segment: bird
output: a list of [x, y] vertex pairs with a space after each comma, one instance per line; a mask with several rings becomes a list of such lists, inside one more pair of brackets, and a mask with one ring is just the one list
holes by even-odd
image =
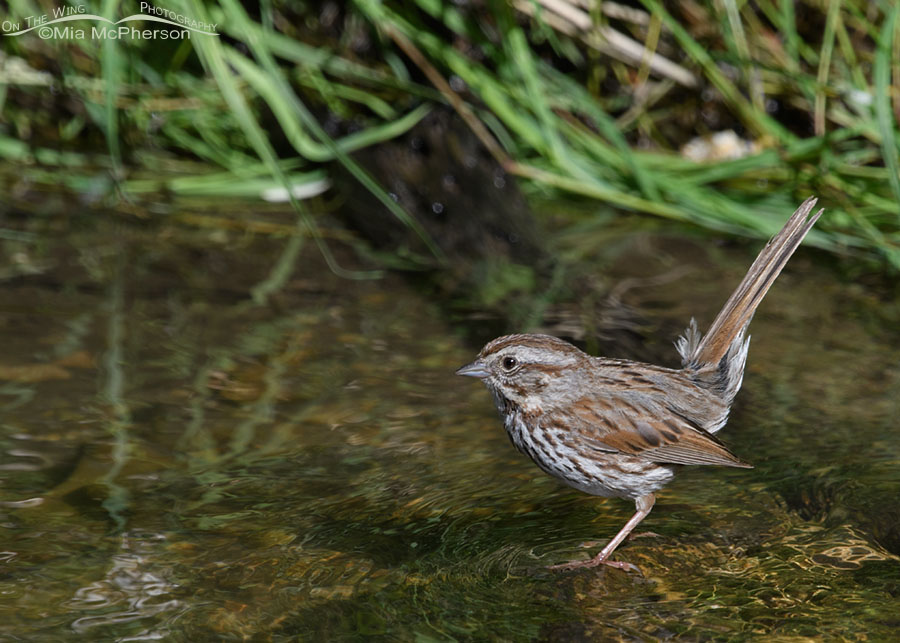
[[556, 570], [604, 565], [626, 570], [638, 570], [631, 563], [609, 559], [612, 553], [650, 512], [655, 502], [655, 493], [673, 479], [676, 470], [683, 465], [714, 465], [752, 469], [751, 465], [734, 455], [715, 435], [726, 423], [732, 403], [741, 386], [749, 347], [748, 325], [761, 301], [824, 210], [810, 216], [818, 200], [812, 196], [804, 201], [775, 236], [765, 245], [704, 336], [693, 318], [675, 345], [682, 362], [679, 370], [640, 362], [589, 355], [567, 341], [545, 334], [510, 334], [487, 342], [474, 361], [456, 370], [456, 374], [481, 379], [490, 392], [512, 444], [546, 473], [574, 488], [596, 496], [625, 498], [635, 501], [635, 513], [595, 557], [552, 566]]

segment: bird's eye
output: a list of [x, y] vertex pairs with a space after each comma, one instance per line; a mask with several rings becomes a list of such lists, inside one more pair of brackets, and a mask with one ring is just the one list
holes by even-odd
[[502, 366], [504, 370], [509, 371], [513, 370], [518, 364], [518, 360], [513, 357], [505, 357], [502, 362]]

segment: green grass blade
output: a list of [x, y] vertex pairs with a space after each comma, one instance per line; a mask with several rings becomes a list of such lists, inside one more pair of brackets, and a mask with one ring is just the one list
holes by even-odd
[[[253, 148], [272, 173], [286, 189], [293, 207], [312, 237], [329, 267], [335, 274], [352, 279], [375, 278], [381, 276], [379, 271], [360, 271], [348, 270], [339, 265], [322, 238], [314, 221], [302, 202], [294, 198], [284, 173], [281, 169], [275, 152], [237, 85], [237, 80], [226, 63], [226, 56], [220, 39], [212, 37], [204, 37], [195, 39], [195, 45], [205, 67], [215, 78], [226, 101], [230, 107]], [[201, 20], [208, 21], [204, 6], [197, 0], [190, 0], [190, 11]], [[234, 22], [239, 24], [242, 16], [230, 16]]]
[[895, 124], [890, 98], [891, 88], [891, 63], [896, 21], [900, 6], [894, 5], [890, 10], [881, 29], [874, 63], [873, 78], [875, 89], [875, 108], [878, 126], [881, 137], [881, 144], [884, 162], [889, 171], [889, 183], [896, 202], [900, 205], [900, 163], [897, 146]]
[[783, 126], [764, 112], [757, 109], [742, 96], [740, 92], [718, 67], [706, 48], [692, 38], [686, 29], [673, 18], [658, 0], [641, 0], [645, 7], [660, 18], [686, 52], [703, 70], [707, 78], [719, 91], [727, 102], [736, 109], [747, 125], [759, 135], [769, 135], [785, 145], [792, 142], [797, 138]]

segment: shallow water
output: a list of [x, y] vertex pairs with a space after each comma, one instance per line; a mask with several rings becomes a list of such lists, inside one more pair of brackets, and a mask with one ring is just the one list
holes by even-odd
[[[0, 395], [0, 638], [33, 640], [384, 639], [435, 640], [747, 639], [754, 635], [887, 640], [900, 628], [900, 431], [900, 328], [897, 303], [879, 296], [878, 278], [842, 279], [830, 257], [802, 250], [771, 292], [752, 325], [753, 341], [743, 389], [723, 439], [756, 469], [685, 468], [660, 498], [642, 528], [656, 533], [627, 542], [615, 556], [639, 565], [643, 576], [610, 569], [550, 573], [544, 566], [593, 553], [578, 544], [611, 536], [632, 513], [630, 502], [592, 498], [560, 486], [511, 448], [484, 387], [452, 374], [480, 348], [440, 308], [394, 276], [375, 281], [348, 281], [331, 276], [310, 243], [304, 247], [284, 289], [258, 304], [250, 294], [269, 278], [286, 242], [223, 229], [200, 229], [87, 213], [71, 217], [8, 223], [36, 234], [33, 241], [2, 240]], [[611, 279], [658, 275], [687, 262], [695, 271], [673, 281], [634, 289], [628, 297], [660, 331], [639, 357], [675, 361], [671, 330], [694, 315], [707, 324], [759, 249], [757, 244], [723, 249], [671, 233], [630, 236], [617, 260], [597, 259]]]

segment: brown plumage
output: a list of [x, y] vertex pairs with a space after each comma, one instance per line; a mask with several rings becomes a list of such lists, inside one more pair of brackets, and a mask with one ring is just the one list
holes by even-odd
[[817, 199], [807, 199], [762, 251], [714, 321], [708, 333], [701, 338], [694, 319], [676, 345], [682, 360], [682, 369], [670, 369], [643, 363], [589, 356], [571, 344], [552, 336], [533, 334], [507, 335], [487, 343], [476, 360], [456, 373], [481, 378], [493, 395], [512, 443], [546, 472], [577, 489], [596, 495], [635, 499], [637, 512], [595, 558], [557, 566], [564, 568], [605, 564], [623, 568], [634, 568], [628, 563], [609, 561], [608, 556], [649, 512], [655, 500], [654, 493], [672, 479], [676, 465], [715, 465], [750, 468], [713, 435], [725, 425], [732, 402], [741, 385], [749, 344], [746, 330], [757, 307], [822, 211], [809, 217]]

